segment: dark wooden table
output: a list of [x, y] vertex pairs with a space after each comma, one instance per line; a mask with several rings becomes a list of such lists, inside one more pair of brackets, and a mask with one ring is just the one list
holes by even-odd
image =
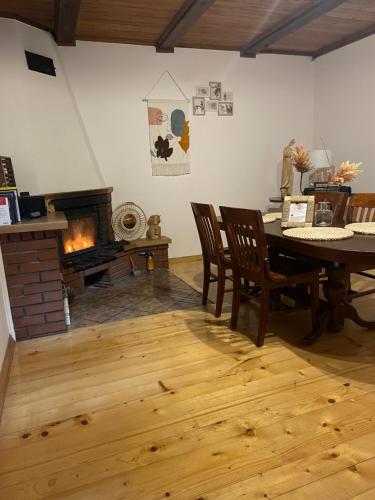
[[[359, 269], [370, 269], [375, 268], [375, 236], [355, 235], [351, 238], [343, 240], [322, 242], [316, 241], [298, 240], [286, 237], [283, 234], [280, 221], [264, 224], [267, 241], [270, 245], [302, 256], [316, 259], [321, 261], [326, 270], [327, 278], [323, 285], [323, 289], [326, 302], [322, 303], [319, 315], [319, 324], [318, 329], [305, 338], [305, 343], [311, 343], [317, 339], [324, 330], [339, 332], [343, 327], [345, 319], [348, 318], [360, 326], [371, 329], [375, 329], [375, 321], [367, 321], [360, 317], [356, 309], [348, 299], [348, 293], [350, 285], [350, 272]], [[222, 222], [219, 217], [220, 228], [224, 230]]]

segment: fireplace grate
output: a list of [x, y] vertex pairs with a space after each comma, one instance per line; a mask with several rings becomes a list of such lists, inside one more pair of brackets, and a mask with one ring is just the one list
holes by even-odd
[[85, 253], [67, 257], [64, 258], [64, 267], [73, 267], [76, 272], [84, 271], [91, 268], [111, 261], [116, 259], [116, 254], [122, 251], [124, 246], [129, 242], [123, 241], [119, 242], [112, 242], [98, 246], [97, 246], [91, 250], [85, 250]]

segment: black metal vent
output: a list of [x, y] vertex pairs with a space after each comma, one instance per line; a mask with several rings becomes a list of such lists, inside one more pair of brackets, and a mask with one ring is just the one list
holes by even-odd
[[30, 70], [38, 72], [52, 76], [56, 76], [56, 74], [53, 59], [37, 54], [27, 51], [25, 51], [26, 58], [28, 67]]

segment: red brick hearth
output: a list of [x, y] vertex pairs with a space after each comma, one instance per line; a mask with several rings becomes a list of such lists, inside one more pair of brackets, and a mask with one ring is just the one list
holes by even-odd
[[155, 268], [169, 268], [168, 252], [168, 248], [171, 241], [169, 238], [163, 237], [156, 242], [142, 239], [125, 246], [123, 251], [116, 254], [116, 259], [107, 263], [92, 267], [84, 271], [77, 272], [71, 267], [63, 268], [63, 276], [64, 284], [78, 294], [83, 292], [85, 288], [85, 278], [97, 273], [103, 273], [111, 281], [130, 276], [131, 268], [130, 257], [132, 257], [138, 268], [142, 270], [146, 269], [146, 264], [145, 257], [139, 254], [146, 251], [152, 252]]

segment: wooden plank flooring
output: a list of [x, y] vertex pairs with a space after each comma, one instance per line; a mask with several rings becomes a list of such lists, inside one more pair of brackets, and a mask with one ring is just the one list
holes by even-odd
[[[301, 348], [297, 342], [309, 328], [309, 312], [272, 314], [265, 346], [259, 350], [244, 333], [256, 334], [257, 305], [244, 304], [241, 308], [239, 333], [228, 329], [229, 299], [227, 295], [222, 319], [215, 319], [211, 313], [214, 306], [151, 316], [79, 329], [67, 334], [18, 343], [0, 430], [0, 500], [64, 499], [91, 500], [176, 498], [181, 499], [352, 499], [369, 500], [375, 497], [375, 332], [364, 331], [348, 322], [341, 335], [326, 335], [312, 348]], [[173, 271], [199, 290], [201, 281], [201, 262], [173, 264]], [[356, 302], [364, 315], [374, 315], [375, 295]]]

